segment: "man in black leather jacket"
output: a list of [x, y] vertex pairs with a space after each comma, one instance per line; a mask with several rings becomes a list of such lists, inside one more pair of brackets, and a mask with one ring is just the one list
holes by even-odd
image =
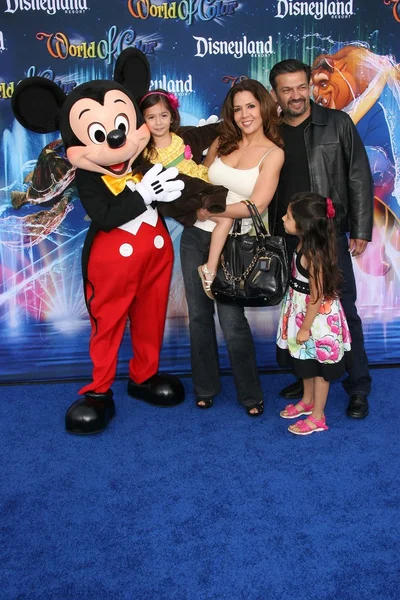
[[[353, 366], [348, 372], [348, 376], [342, 384], [350, 399], [346, 415], [356, 418], [364, 418], [368, 413], [368, 398], [371, 388], [371, 380], [365, 351], [362, 324], [356, 308], [356, 288], [351, 257], [362, 254], [372, 237], [373, 215], [373, 183], [367, 154], [356, 129], [349, 116], [341, 111], [325, 108], [310, 101], [310, 89], [311, 67], [294, 59], [289, 59], [277, 63], [270, 72], [270, 83], [272, 87], [272, 94], [282, 109], [283, 119], [281, 131], [284, 142], [285, 158], [276, 195], [269, 211], [272, 228], [275, 234], [285, 235], [282, 218], [293, 195], [299, 192], [312, 190], [332, 199], [336, 212], [335, 222], [338, 236], [338, 257], [344, 280], [340, 296], [352, 336]], [[299, 380], [283, 389], [280, 394], [287, 399], [302, 398], [303, 382]], [[290, 258], [299, 240], [292, 236], [286, 236]]]

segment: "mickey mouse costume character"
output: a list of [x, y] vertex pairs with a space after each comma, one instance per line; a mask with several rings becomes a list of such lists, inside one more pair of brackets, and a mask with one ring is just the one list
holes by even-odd
[[[96, 80], [79, 85], [67, 97], [58, 86], [46, 78], [34, 77], [22, 81], [13, 93], [12, 106], [15, 117], [25, 128], [38, 133], [48, 133], [60, 130], [68, 160], [76, 168], [76, 182], [81, 202], [92, 221], [84, 245], [82, 259], [85, 298], [91, 322], [90, 354], [93, 365], [93, 381], [78, 392], [85, 397], [74, 402], [66, 413], [66, 430], [77, 435], [102, 432], [116, 412], [111, 387], [115, 377], [118, 353], [128, 317], [134, 355], [129, 365], [128, 395], [157, 406], [174, 406], [184, 400], [184, 388], [179, 379], [171, 375], [158, 373], [159, 359], [165, 323], [169, 288], [173, 263], [173, 246], [165, 224], [152, 203], [171, 202], [180, 197], [185, 184], [175, 178], [179, 171], [175, 168], [163, 169], [161, 165], [154, 165], [143, 175], [146, 165], [138, 158], [150, 139], [150, 134], [134, 99], [147, 91], [150, 79], [149, 63], [139, 50], [130, 48], [123, 51], [115, 64], [114, 81]], [[222, 189], [212, 185], [204, 195], [204, 183], [187, 177], [189, 197], [195, 194], [208, 198]]]

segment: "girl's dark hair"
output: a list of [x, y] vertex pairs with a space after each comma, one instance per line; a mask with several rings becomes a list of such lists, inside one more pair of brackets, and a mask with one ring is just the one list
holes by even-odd
[[[171, 122], [170, 131], [176, 133], [180, 126], [180, 116], [178, 110], [172, 107], [169, 101], [168, 96], [169, 92], [161, 88], [159, 88], [144, 95], [140, 101], [139, 99], [139, 106], [143, 116], [145, 110], [156, 105], [160, 102], [164, 105], [171, 115]], [[155, 143], [152, 136], [146, 148], [146, 153], [149, 159], [151, 160], [156, 158]]]
[[226, 156], [238, 148], [238, 143], [242, 137], [242, 132], [236, 124], [234, 120], [234, 101], [235, 95], [239, 92], [247, 91], [253, 94], [260, 104], [260, 108], [264, 132], [265, 136], [278, 146], [283, 148], [283, 142], [278, 130], [278, 126], [281, 122], [277, 112], [277, 104], [263, 85], [259, 82], [253, 79], [244, 79], [232, 87], [229, 91], [224, 101], [221, 112], [220, 132], [218, 153]]
[[298, 234], [302, 244], [302, 251], [308, 263], [308, 268], [315, 276], [315, 285], [318, 296], [324, 296], [331, 299], [337, 297], [342, 278], [338, 265], [336, 233], [334, 218], [327, 218], [327, 199], [319, 194], [311, 192], [303, 192], [295, 195], [289, 205], [295, 222]]

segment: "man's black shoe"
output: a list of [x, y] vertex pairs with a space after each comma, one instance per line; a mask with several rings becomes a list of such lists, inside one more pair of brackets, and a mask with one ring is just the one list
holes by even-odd
[[303, 381], [300, 379], [282, 389], [279, 394], [282, 397], [289, 400], [298, 399], [302, 399], [304, 390], [303, 385]]
[[368, 399], [366, 395], [359, 393], [351, 395], [349, 403], [346, 413], [349, 417], [360, 419], [363, 419], [368, 415], [369, 411]]

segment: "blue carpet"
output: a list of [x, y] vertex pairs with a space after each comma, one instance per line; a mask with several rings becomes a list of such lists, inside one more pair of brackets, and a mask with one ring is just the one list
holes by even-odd
[[263, 417], [251, 420], [236, 402], [232, 378], [223, 377], [223, 392], [209, 411], [201, 411], [194, 406], [190, 379], [184, 379], [188, 401], [173, 409], [156, 409], [126, 396], [126, 382], [118, 381], [114, 387], [118, 415], [102, 435], [86, 437], [71, 436], [64, 432], [64, 412], [76, 397], [77, 383], [1, 387], [0, 418], [2, 450], [0, 600], [311, 600], [397, 600], [400, 596], [399, 539], [400, 475], [398, 399], [400, 369], [378, 369], [373, 371], [374, 390], [370, 397], [371, 415], [362, 422], [345, 417], [347, 399], [338, 382], [332, 386], [326, 412], [330, 431], [302, 438], [287, 433], [288, 422], [278, 416], [285, 403], [277, 392], [293, 379], [287, 374], [261, 376], [268, 401]]

